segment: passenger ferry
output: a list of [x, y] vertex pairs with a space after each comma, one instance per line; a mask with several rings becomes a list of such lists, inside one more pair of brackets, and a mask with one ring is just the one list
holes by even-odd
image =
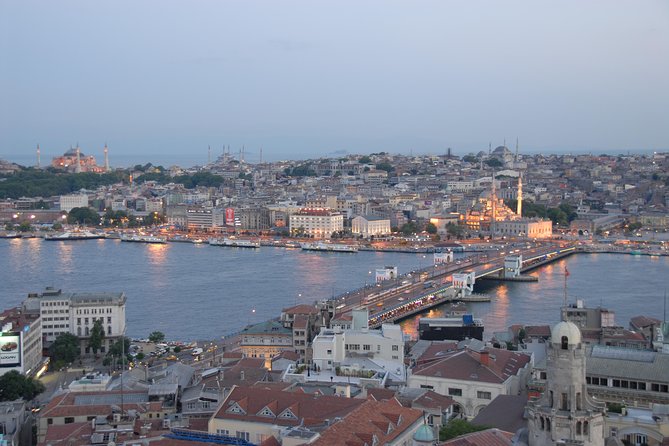
[[123, 234], [120, 238], [122, 242], [148, 243], [159, 244], [163, 244], [167, 243], [167, 238], [165, 237], [151, 235], [137, 234]]
[[221, 239], [219, 238], [213, 238], [208, 241], [211, 246], [224, 246], [228, 247], [249, 248], [259, 248], [261, 243], [257, 240], [240, 239], [232, 238], [228, 238], [226, 237]]
[[336, 252], [354, 253], [358, 252], [358, 247], [353, 245], [331, 243], [319, 242], [306, 242], [301, 244], [301, 250], [315, 251]]
[[85, 230], [80, 231], [66, 231], [62, 233], [54, 233], [45, 235], [43, 239], [53, 241], [66, 240], [80, 240], [101, 239], [106, 237], [104, 233], [98, 233]]

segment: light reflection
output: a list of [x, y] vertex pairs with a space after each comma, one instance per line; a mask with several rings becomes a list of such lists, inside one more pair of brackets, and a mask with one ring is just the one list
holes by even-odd
[[58, 249], [59, 266], [61, 267], [62, 272], [69, 273], [73, 272], [72, 249], [72, 245], [64, 242], [55, 242], [59, 244]]

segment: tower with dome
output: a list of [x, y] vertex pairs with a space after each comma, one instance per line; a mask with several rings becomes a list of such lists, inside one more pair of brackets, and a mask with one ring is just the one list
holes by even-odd
[[529, 437], [529, 446], [568, 445], [604, 446], [604, 424], [605, 404], [594, 400], [587, 394], [585, 365], [586, 353], [579, 329], [574, 323], [563, 321], [553, 327], [548, 348], [546, 389], [541, 398], [528, 404], [527, 409]]

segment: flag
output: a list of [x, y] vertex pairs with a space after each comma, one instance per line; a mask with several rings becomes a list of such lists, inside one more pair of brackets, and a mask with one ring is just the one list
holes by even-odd
[[564, 273], [565, 277], [568, 277], [570, 274], [566, 266], [565, 267]]

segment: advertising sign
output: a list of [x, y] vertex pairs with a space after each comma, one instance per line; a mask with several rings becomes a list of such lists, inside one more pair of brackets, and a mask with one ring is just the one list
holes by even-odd
[[11, 332], [9, 333], [4, 333], [0, 334], [0, 367], [16, 367], [21, 365], [20, 333]]
[[226, 208], [225, 213], [226, 224], [232, 227], [235, 223], [235, 217], [234, 208]]

